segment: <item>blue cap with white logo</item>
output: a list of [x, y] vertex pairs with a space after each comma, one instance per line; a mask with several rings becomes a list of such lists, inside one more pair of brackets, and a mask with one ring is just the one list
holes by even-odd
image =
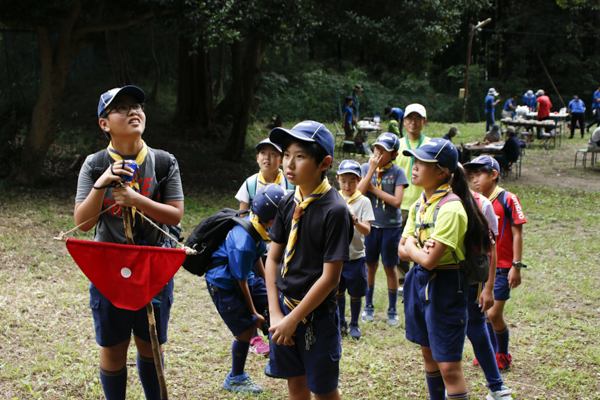
[[272, 130], [269, 137], [272, 142], [280, 146], [286, 136], [289, 135], [299, 140], [307, 142], [313, 142], [318, 144], [325, 150], [327, 154], [333, 158], [335, 144], [333, 136], [329, 130], [321, 123], [314, 121], [307, 120], [299, 123], [291, 129], [286, 129], [281, 127], [277, 127]]
[[458, 168], [458, 153], [456, 148], [450, 141], [440, 138], [431, 138], [428, 142], [424, 143], [417, 149], [407, 150], [403, 150], [403, 155], [407, 156], [411, 156], [421, 161], [431, 163], [438, 163], [441, 167], [448, 168], [452, 174]]
[[356, 161], [352, 160], [343, 160], [340, 164], [337, 171], [337, 175], [343, 175], [341, 174], [351, 173], [356, 175], [361, 178], [361, 168], [360, 164]]
[[399, 147], [399, 140], [398, 136], [392, 133], [388, 132], [379, 136], [374, 144], [374, 147], [378, 145], [383, 147], [386, 151], [394, 153], [398, 151]]
[[144, 103], [146, 99], [146, 95], [139, 87], [130, 85], [119, 88], [114, 88], [102, 94], [99, 101], [98, 108], [98, 118], [100, 119], [105, 110], [109, 107], [112, 102], [119, 94], [130, 95], [136, 99], [140, 103]]
[[488, 155], [483, 155], [474, 159], [470, 162], [462, 165], [466, 169], [467, 169], [471, 167], [474, 167], [486, 165], [491, 167], [495, 169], [500, 173], [501, 169], [500, 165], [496, 159]]
[[262, 221], [270, 221], [274, 219], [277, 212], [278, 206], [281, 200], [286, 193], [284, 189], [277, 184], [269, 184], [262, 187], [257, 190], [252, 202], [252, 212], [258, 216]]

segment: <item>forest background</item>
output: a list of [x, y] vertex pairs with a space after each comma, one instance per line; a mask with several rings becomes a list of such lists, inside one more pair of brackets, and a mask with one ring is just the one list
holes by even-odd
[[80, 161], [74, 154], [84, 155], [106, 146], [97, 125], [95, 112], [99, 94], [113, 87], [136, 83], [148, 93], [148, 112], [161, 117], [149, 120], [148, 129], [160, 129], [190, 141], [219, 143], [224, 160], [237, 161], [245, 150], [248, 128], [255, 122], [267, 121], [278, 114], [284, 121], [310, 119], [326, 122], [340, 120], [343, 100], [356, 82], [365, 88], [359, 99], [362, 116], [383, 115], [384, 106], [402, 107], [417, 101], [427, 106], [430, 121], [451, 122], [460, 121], [463, 103], [458, 97], [459, 89], [464, 87], [468, 39], [471, 25], [490, 17], [493, 21], [474, 35], [466, 121], [484, 121], [483, 100], [489, 86], [501, 92], [501, 106], [508, 97], [544, 87], [556, 110], [577, 94], [588, 104], [588, 120], [591, 116], [591, 96], [600, 81], [598, 70], [600, 63], [600, 5], [594, 0], [497, 0], [415, 1], [211, 0], [205, 1], [133, 0], [128, 2], [87, 0], [69, 1], [0, 0], [0, 178], [31, 184], [52, 176], [62, 176], [78, 169]]

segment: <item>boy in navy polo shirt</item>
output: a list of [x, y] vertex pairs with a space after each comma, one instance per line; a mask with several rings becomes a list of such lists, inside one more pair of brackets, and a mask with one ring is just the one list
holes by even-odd
[[326, 171], [330, 168], [334, 150], [334, 138], [323, 124], [313, 121], [303, 121], [291, 129], [275, 128], [270, 132], [270, 139], [284, 150], [283, 166], [287, 177], [296, 187], [296, 192], [287, 194], [281, 202], [269, 235], [272, 240], [265, 271], [270, 313], [271, 351], [268, 369], [272, 375], [287, 379], [290, 397], [309, 400], [312, 392], [316, 399], [341, 399], [338, 389], [339, 365], [341, 354], [339, 323], [335, 290], [339, 283], [343, 263], [349, 261], [349, 247], [353, 234], [351, 214], [339, 193], [330, 186], [326, 178]]
[[[79, 175], [75, 202], [74, 219], [80, 230], [88, 231], [96, 226], [94, 241], [125, 244], [126, 240], [123, 224], [123, 217], [120, 206], [135, 207], [149, 217], [160, 224], [177, 225], [181, 219], [185, 208], [179, 169], [176, 158], [169, 154], [169, 170], [164, 182], [164, 191], [159, 202], [159, 187], [156, 176], [157, 150], [148, 147], [142, 139], [146, 124], [146, 115], [144, 111], [145, 93], [134, 85], [110, 90], [101, 95], [97, 111], [99, 125], [110, 141], [107, 151], [112, 163], [94, 182], [94, 154], [87, 156]], [[115, 307], [94, 285], [90, 284], [90, 305], [93, 315], [97, 342], [100, 347], [100, 380], [107, 400], [124, 400], [126, 395], [127, 375], [127, 354], [132, 334], [137, 350], [137, 361], [138, 373], [147, 399], [160, 399], [160, 389], [155, 367], [146, 310], [129, 311]], [[167, 329], [173, 297], [174, 284], [172, 279], [152, 301], [161, 355], [163, 345], [167, 340]], [[166, 237], [145, 219], [136, 221], [133, 237], [136, 244], [165, 247]], [[123, 176], [133, 176], [133, 159], [138, 164], [134, 187], [111, 186], [111, 184], [121, 181]], [[116, 204], [120, 205], [98, 215], [103, 210]]]
[[[361, 180], [361, 167], [359, 163], [353, 160], [344, 160], [339, 164], [336, 179], [340, 187], [340, 193], [346, 202], [353, 218], [354, 226], [354, 236], [350, 248], [350, 261], [344, 263], [338, 291], [336, 295], [341, 322], [340, 329], [342, 334], [348, 334], [357, 341], [362, 335], [358, 322], [362, 305], [362, 298], [368, 290], [367, 282], [364, 237], [371, 232], [371, 222], [375, 219], [370, 200], [359, 192], [356, 188]], [[346, 288], [351, 299], [351, 318], [349, 327], [345, 319], [345, 307], [346, 301], [345, 294]]]
[[373, 298], [376, 274], [379, 264], [380, 255], [387, 279], [389, 305], [388, 310], [387, 323], [391, 326], [398, 326], [398, 316], [396, 306], [399, 286], [398, 273], [396, 267], [400, 261], [397, 250], [401, 235], [402, 217], [400, 207], [403, 198], [404, 188], [409, 185], [403, 168], [392, 162], [398, 156], [399, 140], [397, 136], [391, 133], [385, 133], [379, 136], [374, 146], [374, 155], [370, 158], [369, 163], [362, 164], [361, 173], [364, 179], [358, 184], [358, 190], [370, 199], [375, 216], [371, 232], [365, 239], [367, 270], [367, 277], [369, 288], [366, 298], [366, 303], [363, 315], [363, 320], [369, 322], [374, 320], [374, 311]]
[[286, 192], [278, 185], [270, 184], [259, 188], [253, 200], [252, 211], [246, 218], [250, 220], [262, 239], [257, 245], [250, 234], [240, 225], [235, 226], [229, 233], [223, 243], [211, 257], [211, 263], [222, 263], [206, 273], [207, 286], [214, 304], [226, 325], [235, 337], [232, 347], [232, 369], [223, 382], [223, 387], [227, 390], [247, 394], [259, 394], [264, 390], [253, 382], [244, 368], [251, 341], [256, 329], [266, 322], [262, 314], [267, 307], [267, 295], [263, 279], [254, 275], [254, 267], [259, 261], [270, 241], [266, 230], [271, 227], [280, 202]]

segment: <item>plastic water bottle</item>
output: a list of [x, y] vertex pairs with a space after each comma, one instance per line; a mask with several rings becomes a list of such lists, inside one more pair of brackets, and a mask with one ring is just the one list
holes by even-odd
[[373, 120], [375, 124], [380, 124], [380, 117], [379, 115], [375, 115]]

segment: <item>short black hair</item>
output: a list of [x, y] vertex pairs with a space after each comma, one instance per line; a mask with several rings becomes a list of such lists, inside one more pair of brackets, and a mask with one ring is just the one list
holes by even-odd
[[385, 107], [384, 112], [386, 114], [390, 113], [391, 112], [391, 108], [392, 107], [389, 106]]
[[[496, 169], [488, 165], [467, 165], [463, 167], [467, 172], [468, 173], [473, 173], [482, 172], [486, 173], [490, 176], [495, 170]], [[500, 183], [501, 177], [500, 171], [498, 171], [498, 175], [495, 181], [497, 185], [498, 184]]]
[[347, 96], [345, 99], [345, 103], [347, 104], [348, 102], [353, 101], [353, 98], [351, 96]]
[[[308, 156], [313, 158], [315, 160], [315, 164], [318, 166], [328, 155], [326, 151], [323, 147], [316, 143], [312, 142], [308, 142], [297, 139], [291, 136], [286, 136], [282, 141], [280, 145], [284, 153], [288, 149], [291, 144], [296, 144], [306, 152]], [[326, 175], [326, 171], [322, 171], [321, 180], [324, 179]]]

